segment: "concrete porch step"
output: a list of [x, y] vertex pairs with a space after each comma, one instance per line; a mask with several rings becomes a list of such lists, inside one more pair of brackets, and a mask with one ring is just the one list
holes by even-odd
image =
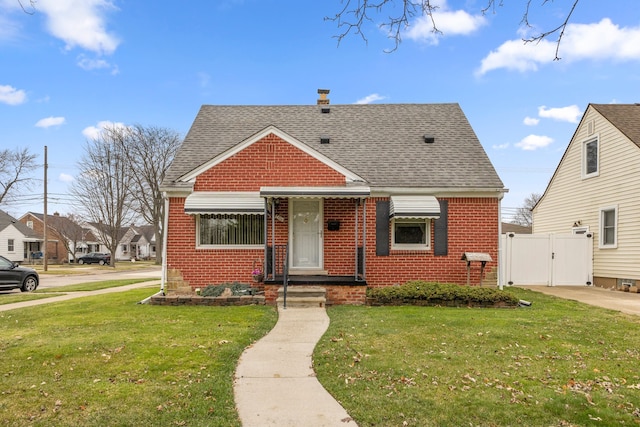
[[[311, 307], [315, 308], [320, 307], [325, 307], [326, 301], [326, 289], [318, 286], [290, 286], [287, 287], [287, 307]], [[284, 304], [284, 287], [280, 287], [278, 290], [278, 296], [276, 301], [277, 307], [282, 307]]]

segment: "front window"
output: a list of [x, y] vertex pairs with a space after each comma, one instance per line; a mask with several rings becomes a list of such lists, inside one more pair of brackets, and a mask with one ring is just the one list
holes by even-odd
[[424, 250], [429, 249], [430, 240], [429, 235], [429, 219], [393, 219], [392, 236], [392, 248], [397, 249]]
[[613, 248], [617, 247], [617, 207], [612, 207], [610, 208], [605, 208], [600, 210], [600, 247], [605, 248]]
[[206, 215], [200, 215], [198, 219], [198, 246], [251, 246], [264, 245], [264, 216], [259, 214], [208, 214]]
[[599, 174], [599, 142], [598, 137], [587, 141], [583, 143], [583, 177], [587, 177], [596, 176]]
[[7, 248], [8, 252], [14, 252], [15, 250], [15, 246], [14, 239], [8, 239], [8, 243]]

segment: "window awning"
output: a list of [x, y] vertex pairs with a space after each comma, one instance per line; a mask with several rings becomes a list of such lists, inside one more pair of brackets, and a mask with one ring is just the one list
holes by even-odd
[[190, 214], [264, 214], [265, 204], [264, 199], [256, 192], [195, 192], [187, 196], [185, 203], [185, 213]]
[[401, 218], [425, 218], [436, 219], [440, 217], [440, 205], [435, 196], [391, 196], [390, 211], [390, 217]]
[[331, 198], [360, 198], [370, 196], [370, 186], [359, 185], [357, 186], [334, 186], [312, 187], [261, 187], [260, 192], [260, 196], [265, 197], [291, 197], [314, 198], [318, 197]]

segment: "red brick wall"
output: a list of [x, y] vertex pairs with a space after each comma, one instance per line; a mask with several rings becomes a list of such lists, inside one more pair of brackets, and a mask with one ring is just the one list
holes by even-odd
[[[367, 217], [367, 242], [366, 265], [367, 283], [372, 286], [383, 286], [403, 283], [409, 280], [420, 279], [466, 284], [466, 263], [460, 259], [464, 252], [487, 252], [495, 261], [486, 265], [485, 273], [497, 265], [498, 231], [498, 200], [494, 198], [448, 198], [448, 256], [433, 256], [433, 222], [431, 226], [431, 249], [427, 251], [391, 251], [390, 256], [376, 257], [375, 217], [376, 201], [385, 199], [370, 198], [366, 203]], [[319, 186], [344, 185], [344, 176], [274, 135], [270, 135], [196, 177], [195, 191], [258, 191], [261, 186]], [[256, 262], [262, 265], [264, 254], [263, 249], [218, 250], [214, 249], [196, 249], [196, 217], [184, 213], [184, 198], [170, 198], [167, 254], [167, 267], [181, 269], [184, 280], [194, 287], [237, 281], [250, 284], [252, 267]], [[332, 275], [353, 275], [355, 267], [355, 199], [324, 199], [324, 268]], [[284, 218], [284, 222], [276, 221], [276, 245], [285, 244], [288, 238], [288, 201], [282, 198], [275, 212]], [[346, 302], [359, 297], [364, 287], [358, 288], [352, 296], [346, 288], [328, 292], [332, 301]], [[480, 265], [472, 264], [471, 284], [479, 283]], [[340, 220], [340, 230], [327, 231], [328, 220]], [[362, 205], [358, 217], [358, 235], [362, 240]], [[271, 245], [271, 219], [268, 225], [268, 244]]]
[[[466, 262], [460, 260], [464, 252], [488, 252], [494, 261], [486, 264], [485, 273], [497, 265], [498, 253], [498, 200], [494, 198], [448, 198], [448, 256], [433, 256], [434, 235], [433, 221], [431, 225], [431, 249], [427, 251], [403, 251], [391, 250], [389, 256], [376, 256], [375, 237], [375, 213], [377, 200], [386, 200], [378, 198], [367, 200], [367, 244], [366, 275], [368, 286], [382, 286], [400, 284], [410, 280], [422, 280], [448, 282], [465, 284], [467, 279]], [[470, 282], [477, 285], [480, 280], [480, 263], [472, 263]]]
[[[47, 238], [48, 242], [47, 247], [47, 259], [56, 262], [66, 262], [68, 259], [68, 254], [63, 242], [63, 237], [56, 232], [48, 222], [48, 234]], [[33, 225], [33, 230], [41, 236], [44, 236], [44, 225], [43, 221], [29, 213], [20, 219], [20, 222], [26, 225], [28, 221], [32, 221]], [[44, 251], [43, 241], [40, 245], [41, 251]]]

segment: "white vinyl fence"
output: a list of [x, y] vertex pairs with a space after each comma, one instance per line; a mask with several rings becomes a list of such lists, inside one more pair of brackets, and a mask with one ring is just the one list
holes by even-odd
[[544, 285], [548, 286], [565, 285], [592, 285], [593, 275], [593, 233], [563, 235], [559, 234], [520, 234], [508, 233], [501, 236], [502, 252], [502, 264], [503, 284], [508, 285]]

